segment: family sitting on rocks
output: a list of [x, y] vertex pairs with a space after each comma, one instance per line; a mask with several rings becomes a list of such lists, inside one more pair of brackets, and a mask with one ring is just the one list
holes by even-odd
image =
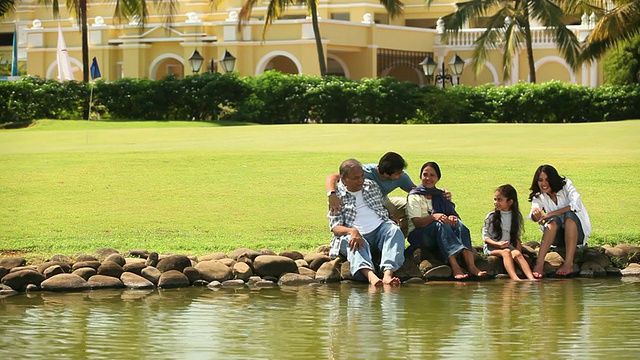
[[[417, 249], [422, 257], [435, 253], [450, 266], [454, 279], [481, 278], [488, 276], [487, 271], [478, 268], [469, 230], [461, 220], [451, 199], [451, 193], [435, 186], [442, 176], [439, 165], [434, 162], [425, 162], [420, 171], [421, 184], [416, 186], [405, 171], [407, 164], [399, 154], [388, 151], [377, 164], [362, 164], [354, 159], [345, 160], [340, 166], [339, 173], [328, 176], [326, 182], [329, 210], [328, 217], [333, 235], [330, 256], [334, 258], [341, 256], [349, 262], [351, 271], [355, 278], [366, 279], [372, 285], [397, 285], [401, 281], [392, 275], [403, 265], [405, 258], [414, 257]], [[577, 246], [583, 247], [591, 231], [589, 215], [571, 181], [559, 175], [552, 165], [542, 165], [535, 172], [529, 197], [532, 207], [528, 218], [540, 224], [543, 236], [533, 271], [525, 257], [520, 237], [523, 226], [523, 218], [520, 212], [516, 190], [509, 184], [499, 186], [494, 193], [494, 209], [486, 217], [483, 228], [484, 255], [502, 257], [504, 268], [511, 279], [520, 280], [515, 265], [519, 266], [524, 276], [531, 280], [539, 279], [546, 275], [563, 277], [576, 275], [580, 272], [573, 267]], [[564, 248], [566, 252], [563, 264], [556, 271], [545, 272], [545, 257], [552, 246]], [[407, 197], [387, 197], [397, 187], [409, 193]], [[374, 264], [372, 250], [380, 255], [379, 265]], [[404, 250], [404, 234], [408, 234], [409, 247]], [[458, 261], [459, 254], [466, 265], [466, 272]], [[376, 266], [382, 271], [383, 279], [378, 278]]]

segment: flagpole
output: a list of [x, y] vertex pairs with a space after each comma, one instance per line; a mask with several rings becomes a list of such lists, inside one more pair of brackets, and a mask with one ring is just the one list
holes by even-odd
[[97, 79], [101, 78], [101, 74], [99, 68], [96, 57], [94, 57], [91, 64], [90, 69], [90, 75], [91, 79], [90, 86], [90, 95], [88, 111], [88, 118], [86, 136], [86, 142], [88, 145], [89, 130], [89, 126], [90, 122], [91, 114], [93, 91], [94, 84]]

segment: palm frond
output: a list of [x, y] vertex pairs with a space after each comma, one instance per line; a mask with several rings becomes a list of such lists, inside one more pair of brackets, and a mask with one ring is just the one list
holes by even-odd
[[401, 14], [403, 14], [402, 13], [404, 9], [404, 5], [402, 1], [398, 0], [380, 0], [380, 3], [384, 6], [391, 18], [393, 18]]
[[502, 0], [472, 0], [467, 2], [455, 3], [458, 8], [455, 12], [445, 16], [443, 18], [446, 30], [451, 30], [456, 33], [463, 28], [469, 19], [477, 18], [483, 16], [488, 13], [489, 9], [502, 4]]
[[7, 13], [11, 12], [15, 12], [15, 1], [13, 0], [0, 0], [0, 18], [4, 18]]
[[601, 18], [587, 38], [585, 43], [585, 47], [581, 56], [581, 60], [594, 60], [600, 58], [611, 48], [621, 41], [627, 40], [639, 34], [640, 34], [640, 0], [630, 0], [618, 6]]

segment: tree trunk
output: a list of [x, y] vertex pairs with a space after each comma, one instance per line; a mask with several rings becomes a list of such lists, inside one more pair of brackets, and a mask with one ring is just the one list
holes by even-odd
[[530, 26], [528, 6], [524, 6], [524, 11], [526, 22], [525, 21], [524, 34], [526, 43], [528, 66], [529, 64], [529, 75], [531, 83], [536, 83], [536, 78], [535, 63], [533, 54], [532, 37]]
[[317, 50], [321, 76], [325, 77], [327, 73], [326, 62], [323, 49], [322, 41], [319, 28], [317, 12], [317, 5], [316, 0], [310, 0], [310, 7], [312, 19], [312, 23]]

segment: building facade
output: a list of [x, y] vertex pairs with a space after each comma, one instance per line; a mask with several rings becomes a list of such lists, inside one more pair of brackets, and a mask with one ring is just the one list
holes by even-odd
[[[169, 21], [152, 6], [150, 15], [142, 26], [137, 19], [119, 21], [112, 16], [114, 3], [88, 2], [89, 59], [96, 58], [104, 80], [111, 81], [124, 77], [158, 79], [170, 74], [180, 77], [193, 73], [188, 60], [196, 49], [204, 57], [202, 71], [222, 71], [219, 61], [227, 51], [236, 58], [235, 70], [241, 76], [258, 75], [273, 68], [284, 73], [321, 75], [311, 19], [306, 7], [294, 6], [287, 9], [284, 16], [269, 26], [263, 36], [266, 1], [253, 9], [254, 18], [238, 29], [238, 14], [243, 2], [239, 0], [225, 0], [215, 9], [207, 1], [185, 0], [179, 2], [178, 13]], [[480, 74], [473, 74], [470, 63], [474, 41], [485, 29], [470, 26], [445, 43], [442, 37], [444, 29], [438, 19], [456, 10], [453, 3], [437, 0], [428, 8], [423, 0], [406, 0], [403, 14], [391, 19], [378, 0], [320, 0], [318, 6], [319, 26], [328, 73], [354, 79], [393, 76], [400, 80], [425, 84], [433, 80], [425, 75], [419, 63], [427, 56], [432, 56], [439, 66], [449, 63], [456, 54], [465, 61], [465, 70], [452, 81], [474, 86], [483, 84], [506, 85], [528, 81], [529, 75], [525, 48], [515, 57], [510, 79], [503, 78], [500, 50], [494, 50]], [[0, 25], [0, 32], [6, 40], [17, 30], [18, 60], [26, 66], [26, 74], [54, 79], [58, 77], [57, 52], [59, 27], [63, 33], [75, 80], [82, 80], [81, 32], [74, 15], [62, 6], [60, 18], [54, 19], [51, 8], [30, 0], [16, 2], [16, 12], [8, 15]], [[597, 62], [586, 64], [575, 71], [560, 56], [549, 30], [539, 26], [533, 27], [537, 82], [555, 80], [594, 87], [603, 83], [601, 66]], [[571, 28], [581, 40], [586, 37], [596, 20], [583, 15]], [[5, 40], [0, 45], [3, 62], [11, 58], [12, 46]]]

